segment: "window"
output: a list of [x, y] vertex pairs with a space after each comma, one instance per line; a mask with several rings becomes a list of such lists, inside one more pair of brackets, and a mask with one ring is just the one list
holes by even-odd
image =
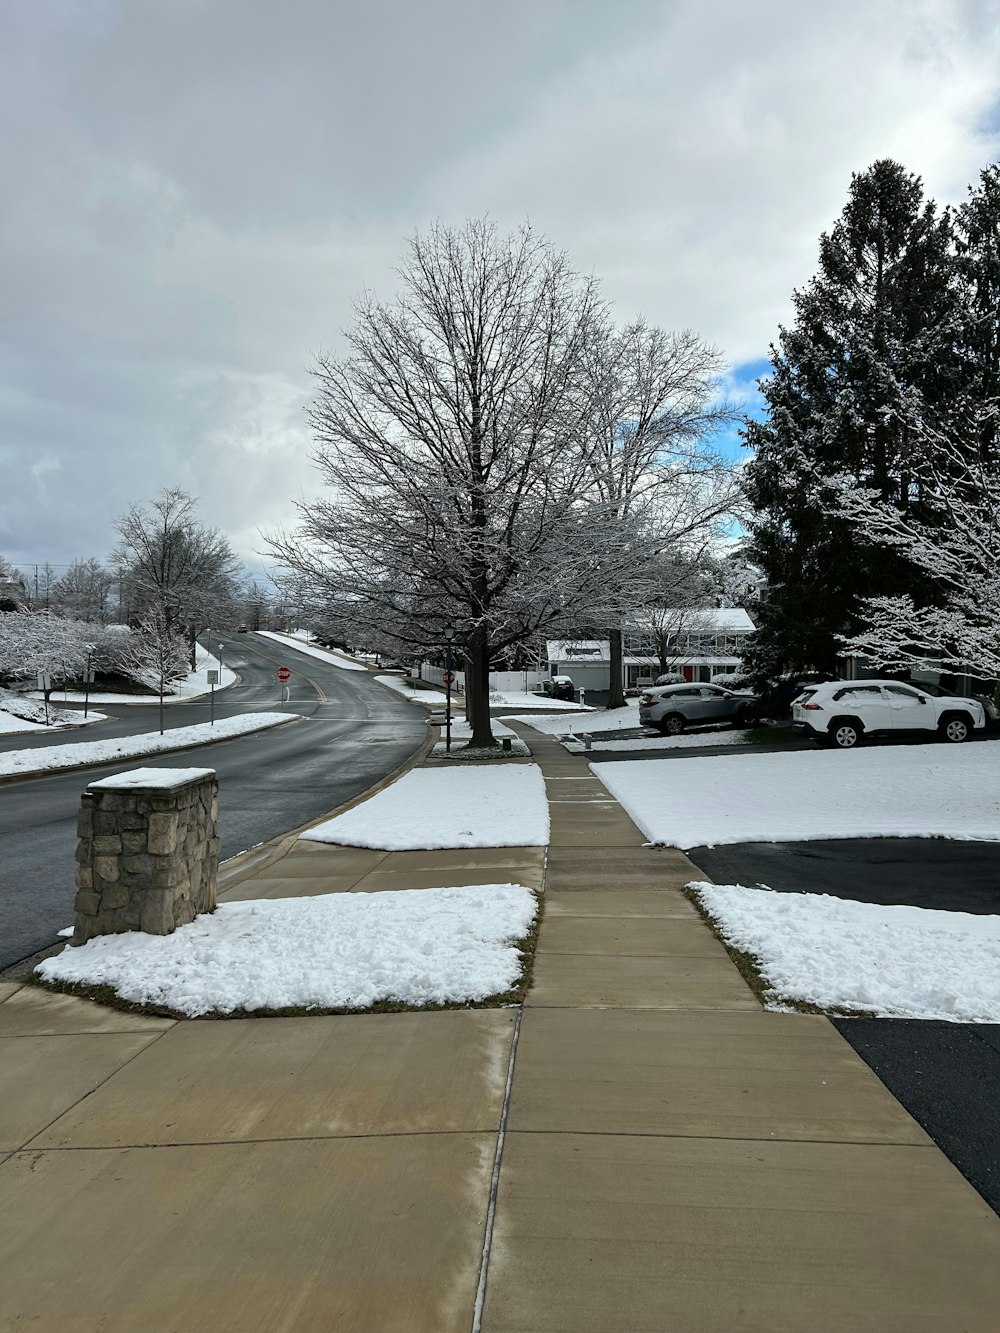
[[900, 685], [885, 685], [885, 689], [887, 693], [904, 697], [909, 699], [922, 700], [921, 694], [916, 691]]
[[711, 699], [718, 699], [724, 697], [724, 691], [717, 687], [705, 686], [700, 689], [699, 693], [702, 698]]
[[881, 699], [882, 693], [881, 687], [875, 686], [851, 686], [837, 692], [834, 696], [834, 700], [840, 700], [844, 698], [855, 698], [859, 696], [874, 696]]

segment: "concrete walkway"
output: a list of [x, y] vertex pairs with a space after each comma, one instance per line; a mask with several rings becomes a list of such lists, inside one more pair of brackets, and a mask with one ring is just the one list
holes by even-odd
[[546, 778], [552, 813], [552, 843], [546, 875], [546, 908], [535, 972], [518, 1039], [489, 1260], [483, 1333], [632, 1333], [636, 1331], [803, 1333], [941, 1333], [997, 1329], [1000, 1306], [1000, 1221], [823, 1016], [766, 1014], [679, 888], [702, 875], [679, 851], [643, 848], [641, 834], [585, 767], [552, 739], [525, 732]]
[[1000, 1307], [1000, 1222], [823, 1017], [766, 1014], [679, 889], [698, 873], [681, 853], [644, 848], [640, 834], [579, 759], [533, 731], [526, 734], [547, 779], [552, 819], [551, 848], [385, 854], [284, 839], [226, 866], [224, 889], [230, 899], [513, 881], [545, 889], [546, 909], [528, 1004], [518, 1009], [178, 1023], [129, 1015], [27, 986], [0, 986], [0, 1328], [84, 1332], [338, 1330], [363, 1333], [712, 1331], [907, 1333], [993, 1332]]

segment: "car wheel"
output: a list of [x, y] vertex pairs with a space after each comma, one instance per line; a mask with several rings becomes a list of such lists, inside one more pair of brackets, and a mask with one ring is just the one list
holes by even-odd
[[662, 734], [668, 736], [674, 736], [678, 735], [683, 731], [685, 724], [685, 719], [677, 713], [666, 717], [657, 724]]
[[831, 726], [829, 734], [829, 744], [834, 748], [847, 749], [856, 748], [860, 743], [863, 734], [857, 724], [849, 721], [840, 721]]
[[968, 739], [970, 732], [970, 725], [963, 717], [954, 716], [943, 719], [939, 726], [939, 735], [942, 740], [951, 743], [962, 743]]

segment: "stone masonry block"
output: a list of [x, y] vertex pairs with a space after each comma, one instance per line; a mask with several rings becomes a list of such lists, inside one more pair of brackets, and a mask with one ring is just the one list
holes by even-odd
[[151, 853], [159, 855], [168, 855], [175, 850], [178, 832], [178, 816], [176, 811], [162, 811], [150, 813], [149, 818], [148, 848]]
[[76, 893], [74, 901], [74, 908], [77, 913], [93, 916], [98, 913], [100, 906], [100, 896], [96, 893], [82, 889]]
[[93, 862], [93, 870], [100, 878], [108, 882], [117, 882], [120, 876], [120, 868], [118, 858], [114, 856], [95, 856]]
[[101, 912], [116, 911], [127, 906], [130, 898], [129, 886], [120, 883], [110, 885], [103, 890], [101, 897]]
[[173, 908], [173, 894], [166, 890], [150, 890], [144, 895], [140, 911], [140, 929], [145, 932], [162, 935], [172, 933], [175, 927]]
[[93, 872], [89, 865], [79, 865], [76, 870], [75, 881], [78, 888], [88, 890], [93, 890]]
[[119, 856], [122, 851], [122, 838], [116, 834], [98, 834], [93, 837], [92, 845], [95, 856]]

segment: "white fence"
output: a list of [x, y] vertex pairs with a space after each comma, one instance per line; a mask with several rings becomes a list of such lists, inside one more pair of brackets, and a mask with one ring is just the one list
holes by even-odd
[[[509, 691], [530, 692], [533, 686], [549, 679], [548, 672], [524, 670], [507, 672], [491, 672], [489, 678], [490, 691]], [[420, 669], [420, 678], [443, 687], [443, 669], [423, 662]], [[464, 693], [465, 672], [455, 671], [454, 691]]]

